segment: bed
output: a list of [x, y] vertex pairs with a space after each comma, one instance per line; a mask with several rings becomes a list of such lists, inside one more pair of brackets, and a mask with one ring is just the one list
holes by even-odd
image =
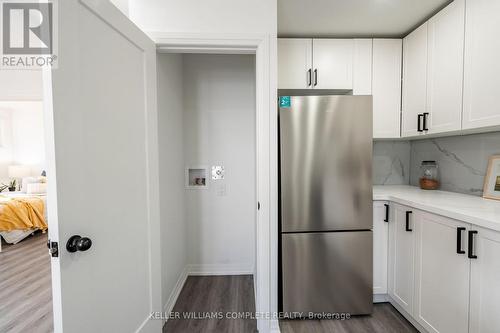
[[[4, 203], [10, 199], [21, 198], [38, 198], [43, 201], [44, 215], [45, 222], [47, 221], [46, 194], [30, 194], [19, 192], [2, 192], [0, 195], [0, 215], [3, 214], [5, 207]], [[16, 244], [27, 237], [40, 229], [36, 228], [31, 229], [3, 231], [0, 230], [0, 252], [2, 251], [1, 246], [1, 238], [3, 238], [6, 243], [11, 244]]]

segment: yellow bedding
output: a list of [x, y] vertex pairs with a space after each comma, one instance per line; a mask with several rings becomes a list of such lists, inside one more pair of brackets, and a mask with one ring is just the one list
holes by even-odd
[[47, 226], [44, 215], [44, 202], [41, 198], [35, 197], [12, 198], [0, 197], [0, 231], [25, 230], [35, 229], [46, 230]]

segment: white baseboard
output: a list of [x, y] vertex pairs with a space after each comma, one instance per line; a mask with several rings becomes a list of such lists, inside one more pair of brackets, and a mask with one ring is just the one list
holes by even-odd
[[389, 299], [389, 298], [388, 294], [374, 294], [373, 297], [373, 303], [383, 303], [391, 301]]
[[387, 294], [388, 301], [395, 307], [397, 311], [407, 319], [419, 332], [424, 333], [428, 333], [428, 331], [421, 325], [407, 312], [395, 301], [388, 295]]
[[253, 275], [254, 271], [253, 265], [249, 264], [193, 264], [187, 266], [188, 275], [194, 275], [192, 276], [203, 275]]
[[[173, 309], [182, 289], [185, 283], [188, 276], [188, 274], [187, 267], [183, 269], [183, 270], [179, 276], [179, 277], [166, 303], [163, 308], [164, 313], [169, 314]], [[168, 320], [165, 317], [163, 324]]]

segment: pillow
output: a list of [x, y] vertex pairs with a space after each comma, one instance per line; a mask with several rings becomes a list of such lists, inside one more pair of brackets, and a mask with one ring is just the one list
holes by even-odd
[[45, 194], [47, 190], [47, 184], [45, 183], [28, 183], [26, 187], [26, 193], [29, 194]]
[[24, 177], [23, 179], [22, 177], [21, 188], [21, 192], [26, 193], [27, 193], [27, 188], [28, 184], [37, 183], [39, 183], [39, 181], [37, 177]]

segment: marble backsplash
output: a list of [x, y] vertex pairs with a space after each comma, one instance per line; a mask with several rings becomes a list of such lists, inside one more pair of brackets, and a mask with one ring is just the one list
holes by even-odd
[[409, 184], [417, 186], [420, 173], [420, 165], [422, 160], [434, 160], [438, 163], [442, 190], [480, 196], [482, 194], [483, 184], [489, 156], [500, 154], [500, 132], [489, 133], [409, 141], [375, 141], [373, 148], [373, 184], [378, 185], [405, 185]]
[[376, 185], [408, 185], [410, 177], [410, 166], [411, 144], [407, 141], [375, 141], [373, 145], [373, 183]]
[[410, 184], [417, 186], [420, 173], [420, 164], [422, 160], [435, 160], [438, 164], [442, 190], [462, 193], [481, 196], [483, 192], [483, 184], [488, 162], [489, 156], [500, 154], [500, 132], [489, 133], [461, 136], [448, 137], [413, 141], [411, 142], [410, 173]]

